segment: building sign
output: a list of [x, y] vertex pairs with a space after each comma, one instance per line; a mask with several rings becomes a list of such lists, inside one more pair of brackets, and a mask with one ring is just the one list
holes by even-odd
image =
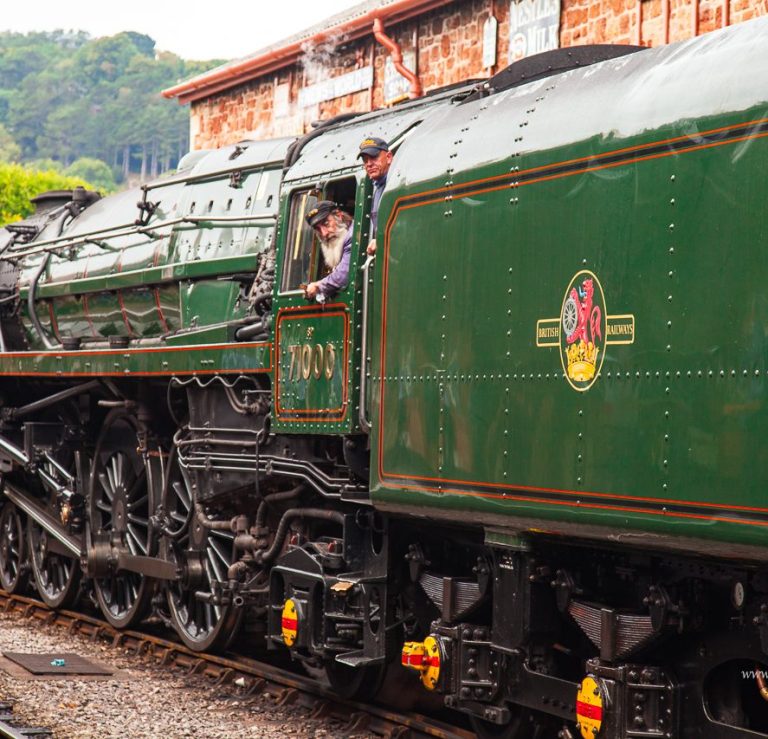
[[512, 0], [510, 7], [510, 30], [509, 63], [513, 62], [523, 58], [559, 47], [559, 35], [561, 4], [559, 0]]
[[[383, 92], [384, 104], [391, 104], [408, 97], [410, 90], [410, 82], [399, 74], [390, 56], [387, 57], [385, 62]], [[403, 59], [402, 63], [405, 68], [413, 72], [416, 72], [416, 54], [414, 50], [410, 50], [402, 52]]]
[[288, 116], [290, 113], [290, 86], [288, 83], [284, 83], [274, 86], [273, 109], [273, 114], [275, 118], [280, 118]]
[[298, 100], [299, 106], [303, 108], [315, 105], [321, 102], [344, 96], [352, 93], [371, 88], [373, 83], [373, 66], [367, 66], [305, 87], [299, 90]]
[[498, 21], [492, 14], [485, 22], [483, 26], [483, 59], [482, 63], [484, 69], [488, 69], [494, 66], [497, 60], [497, 37]]

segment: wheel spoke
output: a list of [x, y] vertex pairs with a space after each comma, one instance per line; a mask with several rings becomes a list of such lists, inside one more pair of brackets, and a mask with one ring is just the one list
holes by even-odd
[[[209, 577], [209, 583], [214, 580], [221, 581], [225, 581], [226, 579], [223, 575], [218, 563], [215, 558], [213, 549], [209, 546], [206, 550], [206, 559], [211, 568], [205, 567]], [[214, 572], [212, 577], [211, 569]]]
[[146, 488], [145, 482], [146, 480], [146, 470], [142, 470], [140, 474], [133, 480], [129, 489], [126, 495], [126, 499], [130, 502], [135, 501], [135, 505], [140, 505], [141, 501], [148, 499], [146, 493], [142, 496], [137, 497], [139, 491]]
[[[140, 550], [142, 554], [146, 556], [148, 552], [148, 549], [145, 536], [140, 536], [133, 526], [129, 524], [127, 527], [127, 538], [129, 545], [133, 554], [136, 554], [136, 547]], [[131, 547], [131, 542], [135, 542], [135, 547]]]
[[187, 486], [180, 481], [175, 481], [172, 486], [178, 500], [184, 507], [185, 511], [189, 511], [192, 506], [191, 498]]
[[110, 490], [113, 492], [117, 490], [120, 480], [117, 469], [118, 464], [118, 460], [117, 456], [113, 456], [108, 461], [107, 465], [105, 466], [105, 470], [109, 483]]
[[125, 484], [125, 463], [126, 459], [124, 453], [120, 452], [113, 457], [113, 463], [115, 478], [115, 489], [120, 484]]
[[107, 499], [111, 503], [114, 498], [114, 488], [111, 482], [109, 475], [101, 472], [98, 476], [98, 479], [105, 494]]
[[215, 532], [209, 532], [208, 549], [213, 551], [221, 562], [228, 568], [231, 564], [231, 553], [232, 541], [230, 537], [224, 538], [224, 541], [217, 541], [215, 537], [211, 535]]

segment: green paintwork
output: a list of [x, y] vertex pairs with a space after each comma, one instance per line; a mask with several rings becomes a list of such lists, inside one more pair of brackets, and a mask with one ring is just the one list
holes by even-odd
[[308, 427], [335, 428], [349, 428], [349, 406], [347, 396], [349, 385], [348, 371], [350, 364], [348, 360], [350, 315], [347, 306], [341, 303], [326, 306], [289, 309], [279, 312], [276, 319], [276, 338], [277, 356], [275, 382], [277, 394], [273, 417], [277, 423], [288, 425], [293, 428]]
[[[359, 433], [361, 327], [363, 279], [361, 273], [370, 226], [371, 183], [364, 175], [358, 155], [360, 141], [373, 135], [384, 137], [395, 148], [404, 136], [440, 110], [450, 106], [453, 93], [443, 93], [407, 104], [395, 110], [361, 116], [346, 124], [331, 129], [323, 135], [307, 143], [298, 160], [286, 174], [281, 195], [281, 218], [277, 229], [278, 259], [276, 285], [282, 285], [286, 253], [294, 245], [290, 206], [294, 193], [316, 188], [318, 182], [324, 183], [317, 199], [328, 198], [338, 201], [333, 188], [338, 181], [354, 179], [354, 225], [349, 287], [332, 298], [333, 305], [321, 310], [312, 318], [283, 322], [286, 330], [276, 335], [276, 376], [272, 383], [277, 389], [276, 406], [283, 410], [272, 417], [272, 428], [278, 432], [318, 434]], [[290, 345], [315, 343], [316, 338], [302, 338], [308, 331], [337, 347], [342, 335], [342, 322], [338, 315], [327, 314], [345, 312], [349, 335], [343, 360], [340, 351], [336, 359], [337, 373], [330, 382], [323, 377], [289, 382], [285, 379], [290, 370]], [[276, 290], [273, 306], [277, 317], [306, 309], [315, 310], [299, 290]]]
[[182, 297], [181, 302], [182, 310], [181, 317], [183, 326], [195, 327], [208, 323], [233, 320], [241, 318], [245, 315], [246, 301], [239, 299], [240, 288], [238, 283], [229, 281], [215, 280], [199, 280], [184, 283], [182, 287]]
[[[548, 79], [457, 107], [431, 128], [417, 129], [396, 156], [401, 175], [391, 178], [379, 217], [390, 229], [377, 263], [372, 397], [373, 500], [383, 508], [470, 519], [515, 530], [538, 530], [606, 536], [620, 532], [654, 535], [650, 543], [708, 551], [711, 540], [768, 549], [768, 454], [762, 441], [768, 432], [768, 298], [768, 250], [764, 199], [768, 152], [768, 65], [764, 53], [768, 24], [761, 20], [691, 43], [651, 51]], [[594, 384], [574, 387], [565, 379], [559, 336], [555, 346], [537, 346], [537, 322], [549, 318], [562, 335], [561, 314], [571, 280], [585, 269], [595, 274], [604, 295], [603, 311], [615, 325], [634, 326], [634, 344], [601, 343], [602, 369]]]
[[[348, 287], [335, 296], [327, 308], [316, 303], [309, 303], [300, 290], [284, 292], [277, 290], [273, 302], [273, 309], [276, 315], [275, 334], [276, 357], [273, 387], [277, 388], [272, 426], [276, 431], [313, 434], [348, 433], [356, 429], [359, 394], [356, 390], [359, 367], [359, 324], [352, 319], [361, 298], [361, 285], [357, 276], [367, 235], [368, 226], [363, 219], [369, 187], [358, 171], [343, 174], [357, 176], [356, 208]], [[293, 345], [320, 345], [326, 348], [329, 343], [334, 347], [334, 373], [330, 381], [323, 372], [317, 379], [313, 371], [307, 379], [289, 380]], [[277, 231], [278, 249], [278, 265], [276, 285], [282, 285], [282, 269], [285, 252], [285, 228], [279, 226]], [[291, 190], [287, 188], [282, 197], [283, 224], [287, 223]], [[298, 189], [306, 188], [309, 183], [299, 181]]]
[[157, 345], [134, 347], [123, 349], [105, 349], [69, 351], [25, 352], [0, 353], [0, 376], [21, 376], [28, 375], [58, 377], [84, 377], [93, 376], [136, 377], [156, 376], [258, 373], [265, 373], [271, 371], [271, 343], [227, 343], [223, 344], [191, 344], [172, 347]]
[[[152, 184], [146, 198], [158, 206], [143, 229], [135, 227], [141, 193], [133, 190], [96, 203], [64, 227], [62, 234], [43, 232], [38, 242], [21, 248], [31, 254], [22, 261], [20, 298], [26, 303], [31, 278], [40, 263], [39, 248], [52, 245], [52, 252], [36, 291], [37, 313], [50, 341], [57, 342], [63, 337], [78, 337], [87, 342], [114, 336], [127, 336], [134, 339], [165, 337], [180, 329], [197, 328], [242, 318], [247, 306], [238, 283], [219, 281], [222, 276], [255, 274], [256, 256], [272, 245], [280, 178], [280, 165], [290, 140], [251, 143], [242, 152], [232, 147], [195, 158], [191, 168], [174, 180]], [[31, 348], [39, 349], [45, 346], [22, 310], [22, 319]], [[178, 222], [183, 218], [196, 219], [192, 222]], [[232, 172], [240, 179], [233, 185]], [[52, 312], [57, 325], [50, 324]]]
[[[238, 320], [246, 316], [248, 275], [255, 275], [257, 255], [272, 245], [282, 160], [290, 140], [270, 142], [254, 142], [193, 157], [177, 179], [151, 185], [146, 199], [159, 204], [144, 230], [136, 228], [138, 191], [129, 191], [98, 202], [66, 225], [61, 234], [49, 226], [34, 243], [13, 248], [22, 253], [20, 297], [25, 307], [31, 278], [39, 266], [41, 248], [53, 249], [36, 291], [35, 311], [49, 341], [57, 344], [62, 337], [79, 337], [83, 342], [77, 351], [41, 351], [44, 345], [23, 307], [21, 317], [30, 351], [0, 353], [0, 374], [43, 376], [170, 376], [176, 374], [215, 374], [266, 373], [272, 370], [272, 343], [237, 342], [234, 336]], [[106, 340], [115, 336], [132, 340], [126, 349], [109, 349]], [[182, 217], [204, 218], [194, 223], [166, 224]], [[235, 187], [230, 180], [232, 171], [240, 177]], [[242, 282], [227, 278], [231, 275], [245, 276]]]

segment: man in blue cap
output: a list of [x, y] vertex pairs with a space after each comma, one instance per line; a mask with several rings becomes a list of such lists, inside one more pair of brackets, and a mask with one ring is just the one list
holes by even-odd
[[379, 205], [387, 180], [387, 176], [393, 159], [393, 155], [386, 140], [376, 137], [368, 137], [361, 142], [358, 158], [362, 158], [364, 168], [373, 185], [373, 196], [370, 217], [371, 221], [370, 242], [367, 248], [367, 253], [373, 255], [376, 250], [376, 241]]
[[347, 287], [349, 280], [349, 268], [352, 240], [352, 217], [340, 208], [338, 204], [331, 201], [319, 201], [306, 215], [306, 223], [316, 231], [322, 251], [325, 264], [330, 271], [323, 279], [308, 284], [305, 288], [305, 294], [308, 299], [317, 299], [320, 303]]

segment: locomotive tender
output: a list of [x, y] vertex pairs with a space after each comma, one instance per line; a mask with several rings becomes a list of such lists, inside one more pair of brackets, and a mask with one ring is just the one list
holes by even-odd
[[[349, 696], [373, 694], [390, 668], [467, 714], [481, 736], [644, 737], [731, 739], [768, 735], [768, 505], [763, 498], [768, 470], [762, 435], [768, 426], [768, 228], [765, 201], [768, 156], [768, 20], [762, 19], [664, 48], [597, 47], [563, 50], [519, 62], [487, 82], [439, 92], [393, 109], [325, 123], [303, 139], [254, 142], [188, 156], [174, 176], [104, 200], [85, 192], [47, 194], [27, 221], [7, 226], [0, 247], [0, 445], [4, 502], [0, 515], [0, 581], [7, 590], [21, 590], [30, 574], [42, 599], [64, 608], [89, 592], [112, 624], [125, 628], [151, 613], [170, 622], [189, 646], [200, 650], [225, 646], [240, 628], [325, 674], [336, 689]], [[308, 303], [301, 288], [323, 270], [320, 249], [304, 217], [320, 198], [339, 203], [355, 217], [350, 286], [326, 303]], [[374, 134], [397, 149], [380, 212], [377, 256], [366, 260], [371, 189], [355, 157], [359, 140]]]

